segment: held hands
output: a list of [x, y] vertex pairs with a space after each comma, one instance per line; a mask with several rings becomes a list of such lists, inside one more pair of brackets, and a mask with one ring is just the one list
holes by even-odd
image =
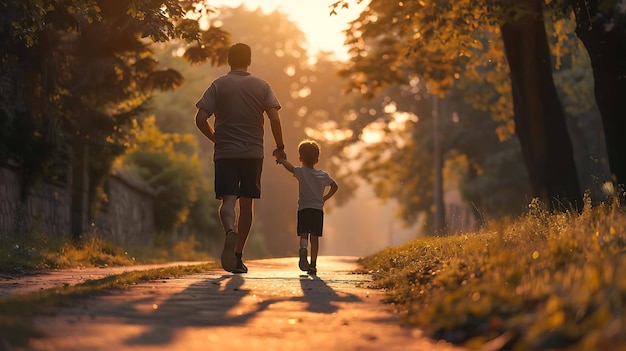
[[280, 161], [286, 160], [287, 157], [285, 152], [284, 149], [280, 149], [278, 148], [274, 150], [272, 154], [275, 158], [276, 156], [276, 162], [277, 164], [281, 164], [282, 162]]

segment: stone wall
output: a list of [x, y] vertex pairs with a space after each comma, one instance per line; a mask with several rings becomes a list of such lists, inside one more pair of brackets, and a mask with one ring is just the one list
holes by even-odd
[[69, 236], [70, 230], [70, 194], [66, 185], [52, 182], [44, 182], [32, 190], [24, 205], [20, 200], [19, 168], [0, 168], [0, 237], [23, 235], [25, 233], [36, 234], [43, 233], [57, 237]]
[[[51, 237], [69, 238], [71, 231], [71, 191], [69, 185], [58, 183], [45, 182], [32, 189], [24, 206], [20, 207], [20, 194], [19, 169], [15, 167], [0, 167], [0, 237], [12, 237], [29, 234], [44, 234]], [[150, 187], [127, 176], [117, 171], [110, 175], [105, 186], [108, 201], [103, 204], [101, 213], [92, 222], [87, 230], [88, 234], [92, 232], [104, 238], [110, 239], [118, 245], [151, 245], [155, 236], [153, 205], [155, 198], [155, 192]]]
[[152, 244], [154, 239], [155, 232], [153, 204], [155, 200], [156, 193], [152, 188], [116, 170], [109, 178], [106, 191], [108, 200], [102, 207], [101, 214], [95, 222], [96, 229], [103, 237], [108, 238], [121, 245], [130, 245], [134, 246]]

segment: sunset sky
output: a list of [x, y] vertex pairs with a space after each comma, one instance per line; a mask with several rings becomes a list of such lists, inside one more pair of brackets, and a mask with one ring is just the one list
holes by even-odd
[[278, 10], [287, 15], [290, 20], [296, 23], [300, 29], [304, 32], [310, 45], [310, 52], [313, 57], [318, 51], [333, 51], [341, 59], [347, 59], [347, 52], [343, 45], [345, 38], [343, 31], [347, 28], [348, 23], [359, 15], [360, 11], [365, 7], [365, 1], [358, 5], [355, 4], [348, 9], [341, 9], [337, 11], [337, 15], [330, 15], [330, 6], [337, 0], [215, 0], [210, 3], [214, 5], [224, 5], [232, 7], [238, 7], [243, 3], [246, 8], [253, 10], [260, 7], [266, 14]]

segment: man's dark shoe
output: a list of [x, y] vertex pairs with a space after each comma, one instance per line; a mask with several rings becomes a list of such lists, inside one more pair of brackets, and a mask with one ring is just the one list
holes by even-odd
[[309, 269], [309, 265], [307, 257], [308, 255], [307, 249], [305, 248], [300, 248], [299, 251], [299, 266], [300, 270], [305, 271], [307, 271]]
[[248, 268], [245, 265], [242, 260], [237, 260], [236, 267], [233, 271], [232, 269], [232, 273], [239, 274], [247, 273], [248, 272]]
[[237, 241], [237, 234], [234, 230], [230, 230], [226, 233], [223, 250], [221, 254], [221, 264], [224, 270], [229, 272], [233, 272], [237, 267], [237, 259], [234, 252]]
[[308, 274], [311, 275], [315, 275], [317, 274], [317, 270], [315, 265], [310, 265], [307, 271]]

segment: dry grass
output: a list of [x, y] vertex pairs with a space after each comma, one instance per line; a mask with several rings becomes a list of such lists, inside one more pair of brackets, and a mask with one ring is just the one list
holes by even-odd
[[44, 236], [28, 236], [24, 238], [10, 238], [0, 241], [0, 274], [9, 275], [20, 275], [50, 269], [74, 268], [81, 267], [118, 266], [153, 263], [161, 263], [179, 261], [206, 261], [211, 259], [203, 245], [193, 236], [186, 240], [177, 242], [169, 247], [158, 247], [154, 245], [148, 245], [141, 247], [130, 247], [126, 248], [116, 245], [97, 236], [87, 236], [81, 243], [75, 243], [65, 240], [54, 240]]
[[423, 328], [436, 338], [442, 338], [475, 349], [538, 350], [555, 349], [588, 350], [614, 350], [626, 348], [626, 252], [626, 214], [616, 206], [600, 206], [592, 209], [589, 200], [582, 213], [553, 214], [543, 210], [538, 203], [531, 204], [529, 213], [510, 224], [493, 223], [479, 232], [445, 237], [421, 238], [400, 247], [387, 249], [362, 260], [362, 264], [373, 273], [376, 287], [387, 289], [389, 302], [395, 304], [405, 323]]

